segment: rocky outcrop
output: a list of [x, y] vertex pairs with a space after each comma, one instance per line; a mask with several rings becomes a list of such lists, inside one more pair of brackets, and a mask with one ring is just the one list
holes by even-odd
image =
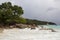
[[53, 29], [51, 28], [48, 28], [43, 26], [38, 30], [51, 30], [51, 32], [57, 32]]

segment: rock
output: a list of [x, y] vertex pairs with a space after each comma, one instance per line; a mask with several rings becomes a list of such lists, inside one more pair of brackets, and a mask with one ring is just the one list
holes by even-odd
[[34, 29], [36, 28], [32, 28], [30, 29]]
[[1, 33], [5, 30], [3, 28], [0, 28], [0, 33]]
[[50, 30], [53, 32], [57, 32], [55, 30], [51, 28]]

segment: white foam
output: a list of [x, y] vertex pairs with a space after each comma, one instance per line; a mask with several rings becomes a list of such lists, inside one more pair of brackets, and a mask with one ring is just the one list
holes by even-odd
[[35, 29], [37, 30], [32, 30], [25, 28], [27, 29], [5, 29], [3, 33], [1, 34], [0, 35], [0, 40], [60, 40], [60, 32], [51, 32], [48, 30], [41, 30]]

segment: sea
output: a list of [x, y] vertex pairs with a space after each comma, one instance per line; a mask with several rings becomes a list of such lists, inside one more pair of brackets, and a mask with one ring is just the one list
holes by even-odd
[[60, 29], [60, 25], [38, 25], [41, 26], [50, 28], [59, 29]]
[[42, 27], [49, 28], [56, 30], [58, 32], [60, 32], [60, 25], [38, 25], [38, 27]]

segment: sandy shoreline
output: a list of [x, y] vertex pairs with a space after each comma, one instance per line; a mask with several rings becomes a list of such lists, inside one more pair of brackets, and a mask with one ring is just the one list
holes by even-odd
[[35, 29], [37, 30], [24, 29], [19, 29], [13, 28], [15, 29], [4, 29], [3, 33], [0, 33], [0, 40], [60, 40], [60, 32], [51, 32], [48, 30], [41, 30]]

